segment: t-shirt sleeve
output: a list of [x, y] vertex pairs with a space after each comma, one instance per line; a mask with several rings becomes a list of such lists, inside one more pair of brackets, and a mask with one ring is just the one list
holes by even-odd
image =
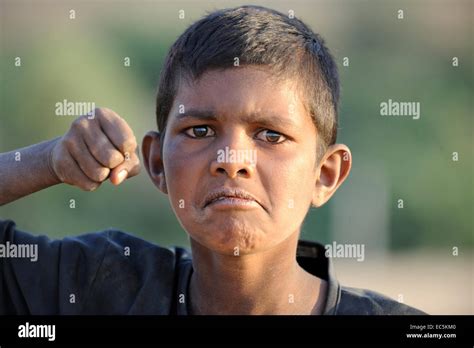
[[79, 238], [65, 238], [61, 240], [51, 240], [45, 236], [37, 236], [18, 230], [12, 220], [0, 220], [0, 315], [39, 315], [74, 314], [78, 312], [79, 299], [84, 298], [91, 287], [107, 249], [107, 233], [93, 233], [84, 235]]
[[337, 311], [337, 314], [342, 315], [427, 315], [427, 313], [402, 303], [400, 303], [386, 296], [371, 290], [347, 287], [343, 287], [341, 291], [341, 296]]

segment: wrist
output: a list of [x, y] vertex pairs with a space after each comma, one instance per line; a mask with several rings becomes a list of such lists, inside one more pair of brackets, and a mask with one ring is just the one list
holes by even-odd
[[53, 160], [54, 150], [57, 143], [60, 139], [62, 137], [58, 137], [54, 139], [53, 139], [49, 145], [46, 150], [46, 164], [49, 175], [50, 180], [52, 185], [56, 185], [57, 184], [62, 183], [54, 168], [54, 164]]

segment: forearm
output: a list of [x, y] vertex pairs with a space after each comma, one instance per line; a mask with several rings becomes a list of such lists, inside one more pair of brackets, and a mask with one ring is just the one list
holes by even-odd
[[60, 181], [54, 173], [51, 167], [51, 155], [54, 144], [60, 139], [59, 137], [54, 139], [9, 152], [0, 154], [0, 205], [6, 204], [20, 198], [53, 185], [60, 183]]

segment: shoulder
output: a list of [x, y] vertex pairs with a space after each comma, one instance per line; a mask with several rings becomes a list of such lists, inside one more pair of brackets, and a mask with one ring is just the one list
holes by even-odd
[[145, 253], [150, 253], [159, 254], [164, 257], [174, 257], [174, 250], [172, 249], [162, 247], [128, 233], [118, 230], [110, 228], [102, 231], [89, 233], [71, 237], [66, 237], [61, 240], [63, 247], [68, 247], [79, 250], [82, 252], [95, 252], [103, 254], [104, 252], [108, 254], [112, 253], [117, 253], [118, 256], [124, 256], [133, 259]]
[[[67, 261], [61, 264], [65, 277], [69, 274], [73, 275], [74, 279], [67, 279], [72, 283], [87, 285], [84, 289], [84, 302], [80, 313], [87, 314], [103, 313], [112, 314], [168, 314], [172, 305], [174, 284], [179, 274], [180, 264], [189, 257], [183, 248], [165, 248], [124, 232], [110, 229], [104, 231], [63, 239], [63, 251], [70, 255]], [[82, 281], [78, 282], [78, 268], [87, 274]]]
[[[84, 249], [93, 248], [99, 252], [96, 257], [96, 252], [92, 252], [93, 257], [88, 259], [95, 260], [93, 277], [81, 283], [87, 285], [88, 290], [81, 310], [81, 314], [94, 314], [98, 313], [117, 314], [169, 314], [172, 308], [174, 295], [173, 290], [177, 279], [180, 275], [180, 266], [183, 261], [191, 259], [185, 249], [177, 247], [173, 248], [162, 247], [121, 231], [109, 229], [105, 231], [92, 234], [88, 234], [77, 237], [64, 239], [63, 243], [70, 244], [71, 254], [82, 254]], [[74, 274], [73, 268], [79, 266], [82, 262], [78, 262], [76, 257], [70, 273]]]
[[[117, 314], [169, 314], [172, 308], [174, 295], [173, 290], [177, 279], [180, 275], [181, 264], [190, 258], [185, 249], [177, 247], [171, 248], [162, 247], [137, 237], [121, 231], [110, 229], [105, 231], [71, 238], [65, 238], [63, 248], [69, 248], [72, 255], [93, 255], [84, 263], [90, 265], [93, 259], [95, 263], [91, 269], [96, 269], [81, 284], [87, 284], [87, 293], [81, 310], [81, 314], [94, 314], [98, 313]], [[64, 272], [74, 274], [74, 267], [78, 268], [81, 264], [77, 257], [73, 257], [70, 272]], [[83, 251], [88, 249], [95, 250], [89, 253]], [[72, 281], [77, 281], [77, 274]]]
[[336, 314], [339, 315], [425, 315], [427, 314], [417, 309], [396, 301], [386, 296], [371, 290], [346, 287], [341, 287], [340, 299]]
[[81, 253], [90, 249], [91, 254], [98, 254], [103, 258], [101, 268], [111, 266], [118, 268], [124, 266], [133, 267], [136, 272], [139, 268], [143, 271], [151, 271], [156, 269], [173, 273], [178, 263], [190, 259], [191, 257], [187, 250], [181, 247], [164, 247], [122, 231], [113, 229], [108, 229], [103, 231], [81, 235], [76, 237], [67, 237], [62, 240], [63, 248], [70, 248], [72, 252]]
[[32, 262], [25, 258], [0, 258], [0, 279], [5, 279], [8, 289], [8, 302], [12, 296], [22, 296], [22, 300], [15, 307], [15, 313], [56, 314], [169, 314], [173, 303], [173, 288], [183, 266], [191, 261], [191, 256], [184, 248], [165, 248], [122, 231], [111, 229], [51, 241], [47, 236], [39, 236], [18, 230], [12, 221], [0, 220], [0, 244], [33, 245], [37, 251], [37, 262]]

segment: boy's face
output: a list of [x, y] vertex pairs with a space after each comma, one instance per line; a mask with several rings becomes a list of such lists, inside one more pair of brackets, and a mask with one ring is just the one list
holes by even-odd
[[[275, 83], [268, 71], [254, 67], [233, 69], [208, 71], [193, 85], [181, 84], [168, 119], [163, 149], [163, 164], [166, 189], [162, 183], [157, 185], [168, 194], [174, 211], [183, 227], [196, 242], [217, 252], [232, 255], [238, 250], [239, 254], [252, 253], [271, 248], [298, 231], [310, 206], [316, 188], [317, 170], [316, 162], [317, 134], [315, 127], [300, 98], [293, 81]], [[206, 204], [209, 193], [224, 187], [243, 189], [258, 201], [227, 200]], [[231, 157], [232, 152], [237, 155], [237, 150], [247, 150], [240, 159]]]

